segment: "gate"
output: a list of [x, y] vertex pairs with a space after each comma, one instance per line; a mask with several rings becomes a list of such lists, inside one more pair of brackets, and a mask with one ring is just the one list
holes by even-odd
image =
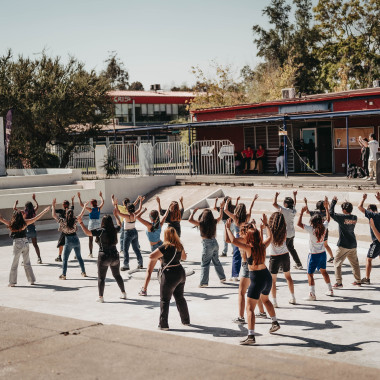
[[139, 175], [139, 149], [137, 145], [132, 143], [128, 143], [126, 144], [113, 144], [109, 146], [108, 151], [108, 156], [115, 159], [118, 164], [118, 170], [117, 174]]
[[202, 141], [196, 141], [192, 143], [190, 147], [191, 167], [190, 173], [193, 175], [229, 175], [235, 173], [234, 145], [228, 140], [204, 140]]
[[179, 141], [177, 142], [159, 142], [154, 145], [153, 153], [154, 161], [154, 175], [166, 175], [170, 174], [175, 175], [190, 175], [189, 146], [185, 143]]

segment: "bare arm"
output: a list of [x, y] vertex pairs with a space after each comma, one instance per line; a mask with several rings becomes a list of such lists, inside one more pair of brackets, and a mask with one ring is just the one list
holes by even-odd
[[145, 207], [141, 212], [135, 215], [137, 220], [143, 224], [145, 226], [146, 226], [149, 231], [152, 229], [153, 224], [146, 220], [142, 218], [141, 217], [142, 214], [146, 212], [147, 209]]
[[198, 208], [195, 208], [191, 214], [189, 219], [188, 221], [192, 224], [198, 226], [201, 224], [198, 221], [194, 220], [194, 216], [195, 214], [198, 210]]
[[88, 200], [83, 206], [81, 213], [79, 214], [77, 218], [82, 218], [85, 212], [85, 211], [89, 209], [87, 206], [89, 202]]
[[218, 223], [222, 220], [223, 214], [223, 208], [221, 207], [219, 212], [219, 216], [216, 220], [217, 224]]
[[17, 211], [18, 200], [16, 200], [14, 204], [13, 209], [15, 211]]
[[377, 229], [374, 223], [374, 220], [371, 218], [369, 221], [370, 226], [377, 240], [380, 240], [380, 233]]
[[145, 199], [145, 197], [141, 196], [139, 196], [139, 200], [140, 204], [139, 202], [139, 207], [135, 213], [135, 214], [140, 212], [142, 208], [142, 204]]
[[235, 208], [236, 206], [237, 208], [240, 198], [240, 196], [238, 196], [236, 200]]
[[25, 219], [26, 224], [29, 225], [34, 223], [38, 220], [49, 211], [51, 206], [46, 207], [40, 214], [39, 214], [33, 218], [29, 219]]
[[231, 198], [229, 198], [225, 204], [224, 209], [224, 213], [225, 213], [231, 218], [232, 218], [233, 221], [235, 221], [235, 215], [228, 210], [228, 206], [231, 201]]
[[266, 214], [263, 214], [261, 221], [262, 221], [262, 226], [266, 228], [267, 236], [267, 238], [263, 243], [267, 249], [268, 245], [269, 246], [272, 241], [272, 233], [268, 225], [268, 222]]
[[99, 195], [101, 199], [101, 204], [99, 206], [100, 209], [102, 209], [104, 205], [105, 201], [104, 203], [104, 199], [101, 190], [99, 194]]
[[52, 204], [52, 216], [57, 222], [58, 220], [58, 219], [55, 208], [56, 206], [56, 200], [54, 197]]
[[113, 214], [115, 218], [116, 222], [119, 227], [122, 227], [122, 224], [120, 219], [116, 213], [114, 208], [113, 213]]
[[187, 255], [185, 251], [183, 250], [181, 254], [181, 260], [186, 260], [187, 259]]
[[5, 219], [0, 215], [0, 222], [6, 225], [7, 226], [9, 226], [9, 221], [8, 221]]
[[360, 212], [365, 213], [364, 203], [367, 198], [367, 194], [363, 194], [363, 197], [358, 207], [359, 211], [362, 211]]
[[305, 196], [304, 201], [306, 209], [306, 213], [310, 214], [310, 212], [308, 206], [307, 199]]
[[249, 209], [247, 215], [247, 220], [246, 218], [247, 223], [249, 221], [251, 217], [252, 209], [256, 200], [258, 199], [258, 194], [256, 194], [252, 201]]
[[[77, 194], [79, 201], [80, 206], [83, 207], [84, 207], [84, 203], [82, 201], [80, 196], [80, 192], [77, 193]], [[92, 210], [91, 208], [87, 207], [87, 211], [91, 212]], [[89, 202], [86, 202], [87, 205]]]
[[84, 224], [81, 216], [78, 216], [77, 218], [78, 222], [86, 236], [90, 236], [89, 237], [93, 236], [92, 233]]
[[37, 211], [39, 207], [38, 202], [36, 200], [35, 193], [34, 195], [33, 193], [32, 198], [35, 203], [34, 211], [37, 212]]
[[324, 201], [324, 205], [326, 212], [326, 219], [329, 224], [331, 218], [330, 217], [329, 206], [329, 202], [327, 197], [325, 197]]
[[293, 191], [294, 201], [294, 206], [296, 206], [296, 199], [298, 191]]
[[162, 209], [161, 206], [160, 199], [157, 195], [156, 199], [158, 206], [159, 211], [160, 213]]
[[239, 240], [241, 239], [235, 238], [235, 237], [230, 229], [231, 223], [232, 222], [230, 218], [226, 223], [225, 226], [225, 231], [227, 234], [230, 242], [237, 247], [247, 251], [251, 249], [251, 246], [244, 243]]
[[366, 147], [370, 146], [369, 145], [369, 143], [367, 141], [363, 140], [361, 136], [359, 136], [359, 140], [362, 144], [363, 145]]
[[71, 199], [72, 206], [74, 209], [74, 204], [75, 194]]
[[278, 197], [280, 193], [278, 192], [276, 192], [274, 197], [273, 206], [277, 209], [281, 208], [280, 207], [277, 202]]
[[217, 211], [218, 211], [217, 207], [218, 199], [220, 198], [216, 198], [214, 204], [214, 210]]
[[299, 216], [297, 226], [303, 229], [304, 229], [304, 226], [302, 222], [303, 215], [306, 211], [306, 206], [302, 208]]
[[180, 197], [179, 201], [181, 206], [181, 209], [184, 209], [183, 201], [183, 197]]
[[162, 218], [160, 223], [161, 227], [163, 226], [169, 213], [169, 209], [167, 209], [163, 217]]

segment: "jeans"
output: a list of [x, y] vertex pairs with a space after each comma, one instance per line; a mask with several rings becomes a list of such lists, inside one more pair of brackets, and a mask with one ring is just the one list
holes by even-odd
[[26, 274], [27, 280], [31, 283], [35, 282], [35, 277], [30, 263], [29, 252], [29, 243], [27, 238], [20, 238], [14, 239], [13, 246], [13, 259], [10, 272], [9, 279], [9, 284], [13, 285], [17, 284], [17, 273], [19, 260], [21, 255], [23, 256], [24, 268]]
[[[241, 256], [239, 248], [235, 246], [233, 246], [233, 250], [232, 267], [232, 277], [239, 277], [239, 274], [241, 266]], [[239, 229], [236, 225], [235, 227], [235, 234], [238, 239], [239, 236]]]
[[293, 259], [298, 266], [302, 266], [302, 264], [300, 260], [297, 252], [294, 247], [294, 237], [290, 237], [292, 238], [286, 238], [286, 245]]
[[278, 156], [276, 159], [276, 169], [278, 173], [283, 172], [284, 162], [284, 156]]
[[98, 268], [98, 284], [99, 296], [103, 297], [105, 285], [105, 280], [108, 269], [110, 266], [112, 274], [116, 281], [121, 291], [121, 292], [125, 292], [124, 282], [120, 274], [120, 262], [119, 255], [116, 249], [104, 252], [101, 251], [99, 252], [97, 264]]
[[163, 271], [160, 287], [160, 316], [159, 325], [163, 328], [168, 328], [168, 316], [171, 297], [174, 295], [176, 304], [181, 320], [183, 324], [190, 324], [190, 318], [187, 303], [184, 297], [184, 288], [186, 280], [186, 275], [183, 267], [181, 265], [169, 268]]
[[[224, 247], [222, 253], [224, 255], [226, 255], [228, 251], [228, 242], [227, 244], [224, 236]], [[231, 231], [235, 230], [234, 229], [234, 224], [231, 224]], [[226, 224], [226, 220], [223, 220], [223, 223]], [[232, 247], [235, 247], [232, 245], [231, 243]]]
[[122, 227], [120, 235], [120, 251], [123, 252], [124, 248], [124, 230]]
[[83, 260], [81, 256], [81, 250], [80, 243], [79, 239], [77, 235], [70, 236], [66, 235], [65, 238], [65, 243], [63, 251], [63, 257], [62, 274], [66, 276], [68, 260], [72, 249], [74, 249], [75, 254], [81, 268], [82, 273], [85, 273], [85, 268]]
[[226, 279], [223, 267], [219, 260], [218, 254], [219, 246], [216, 239], [202, 239], [203, 250], [202, 254], [201, 271], [201, 276], [200, 285], [207, 285], [209, 281], [209, 272], [211, 261], [212, 261], [219, 279], [222, 280]]
[[134, 228], [135, 229], [128, 230], [124, 230], [124, 247], [123, 251], [124, 255], [124, 261], [123, 266], [125, 267], [129, 267], [129, 248], [131, 244], [133, 249], [137, 257], [138, 265], [143, 266], [143, 261], [140, 249], [137, 230]]

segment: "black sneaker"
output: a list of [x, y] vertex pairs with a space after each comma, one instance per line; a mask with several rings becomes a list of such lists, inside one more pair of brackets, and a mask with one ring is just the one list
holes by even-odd
[[278, 321], [273, 321], [272, 324], [272, 326], [269, 331], [271, 334], [275, 332], [280, 329], [280, 325], [279, 325]]
[[240, 345], [254, 345], [256, 343], [255, 340], [255, 336], [253, 335], [248, 335], [246, 339], [241, 341], [240, 340]]
[[225, 253], [223, 253], [219, 256], [223, 257], [227, 257], [227, 254]]
[[54, 260], [57, 262], [62, 262], [62, 260], [61, 256], [59, 256]]
[[120, 270], [122, 271], [126, 271], [130, 269], [129, 266], [125, 267], [127, 266], [123, 266], [123, 268], [122, 266]]
[[368, 278], [364, 278], [361, 280], [361, 284], [368, 284], [369, 286], [370, 282], [370, 279]]
[[237, 324], [246, 324], [245, 319], [244, 317], [238, 317], [234, 319], [233, 318], [233, 322]]
[[143, 269], [143, 265], [139, 265], [138, 264], [137, 269]]
[[332, 257], [326, 262], [331, 263], [335, 262], [334, 261], [334, 258]]

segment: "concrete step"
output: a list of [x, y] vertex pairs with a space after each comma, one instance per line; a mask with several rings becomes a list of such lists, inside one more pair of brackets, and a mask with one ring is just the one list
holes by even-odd
[[0, 196], [4, 195], [15, 194], [19, 195], [26, 194], [41, 193], [55, 191], [69, 190], [74, 191], [76, 192], [81, 190], [82, 186], [77, 184], [74, 184], [70, 185], [49, 186], [39, 187], [32, 187], [22, 188], [4, 189], [0, 189]]

